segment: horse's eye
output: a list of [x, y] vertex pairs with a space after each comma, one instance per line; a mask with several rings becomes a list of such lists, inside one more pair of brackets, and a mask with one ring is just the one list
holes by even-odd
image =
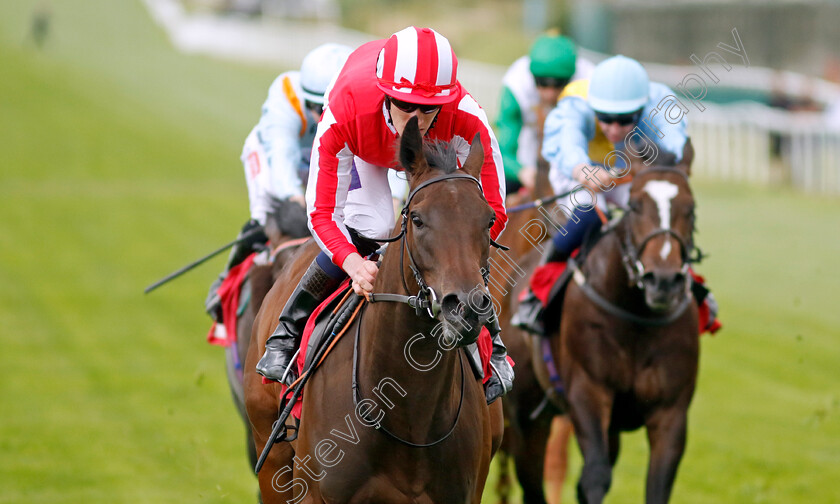
[[411, 214], [411, 220], [413, 224], [416, 228], [420, 228], [424, 226], [422, 219], [421, 220], [419, 216], [413, 214], [412, 216]]
[[638, 200], [633, 200], [629, 201], [628, 206], [630, 211], [637, 212], [641, 210], [641, 202]]
[[496, 221], [496, 217], [495, 216], [491, 218], [488, 227], [488, 229], [492, 229]]

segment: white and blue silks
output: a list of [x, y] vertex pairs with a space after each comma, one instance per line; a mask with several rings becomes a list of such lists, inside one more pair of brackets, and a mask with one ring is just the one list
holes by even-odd
[[[622, 168], [626, 166], [620, 157], [614, 156], [609, 160], [590, 158], [589, 142], [595, 138], [597, 125], [594, 111], [583, 97], [569, 96], [560, 100], [557, 107], [548, 114], [545, 124], [542, 155], [550, 164], [550, 182], [556, 194], [568, 190], [574, 168], [581, 164], [607, 164], [616, 168]], [[677, 161], [681, 160], [683, 150], [687, 137], [685, 116], [687, 110], [670, 89], [663, 84], [651, 82], [648, 102], [642, 110], [642, 119], [627, 137], [632, 140], [636, 136], [654, 143], [657, 149], [674, 154]], [[624, 141], [613, 145], [616, 150], [623, 151], [626, 147]]]

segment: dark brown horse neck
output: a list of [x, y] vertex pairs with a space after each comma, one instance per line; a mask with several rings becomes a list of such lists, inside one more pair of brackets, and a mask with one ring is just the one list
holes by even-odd
[[462, 350], [458, 348], [447, 351], [439, 348], [438, 339], [433, 336], [435, 324], [417, 322], [418, 317], [414, 310], [404, 305], [388, 307], [381, 305], [371, 305], [362, 321], [360, 346], [359, 383], [361, 392], [369, 391], [384, 381], [394, 380], [405, 393], [405, 397], [389, 396], [398, 406], [388, 411], [383, 424], [397, 435], [412, 443], [421, 444], [433, 442], [445, 434], [456, 420], [462, 393], [462, 382], [466, 377], [461, 374], [471, 371], [461, 356]]
[[612, 303], [628, 311], [637, 312], [641, 315], [646, 314], [647, 310], [641, 291], [630, 284], [628, 273], [622, 262], [622, 246], [623, 234], [630, 231], [625, 228], [628, 222], [622, 222], [609, 232], [602, 236], [585, 258], [585, 262], [579, 266], [587, 281], [599, 294]]

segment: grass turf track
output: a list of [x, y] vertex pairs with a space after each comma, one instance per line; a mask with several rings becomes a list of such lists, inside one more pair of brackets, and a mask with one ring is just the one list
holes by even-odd
[[[201, 308], [207, 285], [223, 264], [221, 258], [146, 297], [143, 286], [232, 238], [247, 215], [247, 196], [237, 155], [277, 69], [258, 69], [174, 53], [139, 2], [96, 0], [52, 2], [52, 31], [43, 52], [24, 42], [35, 1], [3, 2], [0, 11], [0, 415], [0, 502], [251, 502], [256, 486], [245, 460], [242, 429], [231, 404], [224, 379], [221, 351], [203, 343], [208, 321]], [[779, 190], [761, 190], [697, 180], [699, 242], [712, 256], [701, 267], [721, 304], [725, 331], [703, 341], [699, 387], [690, 414], [689, 444], [674, 490], [674, 503], [827, 503], [840, 501], [836, 480], [840, 463], [840, 393], [838, 389], [840, 310], [836, 309], [837, 274], [832, 260], [840, 255], [840, 201]], [[644, 434], [627, 435], [608, 502], [642, 502], [646, 454]], [[577, 478], [580, 457], [574, 454], [570, 475]], [[571, 502], [571, 485], [564, 495]]]

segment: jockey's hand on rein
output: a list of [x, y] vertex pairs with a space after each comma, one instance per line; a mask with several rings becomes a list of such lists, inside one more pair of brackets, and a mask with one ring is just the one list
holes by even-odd
[[356, 252], [347, 256], [341, 268], [349, 275], [353, 282], [352, 286], [356, 294], [361, 295], [372, 292], [375, 279], [378, 272], [378, 267], [375, 262], [365, 259]]
[[595, 191], [604, 191], [610, 189], [614, 186], [615, 179], [606, 168], [599, 164], [595, 163], [590, 164], [586, 163], [581, 163], [573, 168], [573, 178], [585, 186]]

